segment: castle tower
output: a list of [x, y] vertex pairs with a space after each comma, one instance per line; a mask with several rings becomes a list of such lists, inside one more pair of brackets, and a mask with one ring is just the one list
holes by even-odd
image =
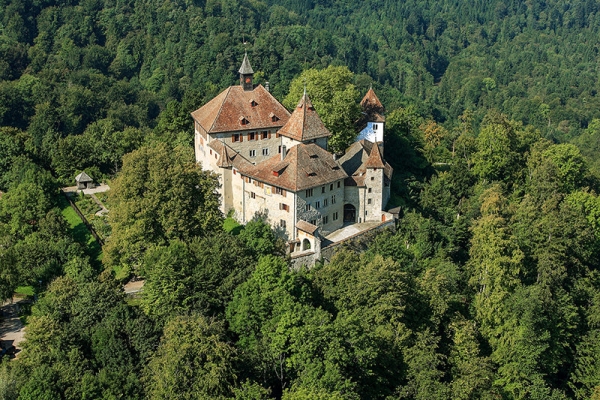
[[382, 152], [383, 150], [384, 131], [385, 119], [383, 115], [385, 109], [372, 88], [370, 88], [360, 103], [362, 115], [360, 119], [357, 123], [360, 132], [356, 140], [367, 140], [373, 143], [378, 143]]
[[246, 52], [241, 66], [239, 70], [240, 78], [240, 85], [243, 87], [244, 91], [252, 91], [254, 87], [253, 84], [253, 76], [254, 72], [250, 64]]
[[328, 138], [331, 134], [324, 125], [314, 108], [308, 95], [305, 92], [293, 112], [288, 121], [278, 132], [282, 137], [282, 145], [289, 149], [294, 146], [301, 143], [305, 144], [314, 143], [327, 151], [327, 142]]

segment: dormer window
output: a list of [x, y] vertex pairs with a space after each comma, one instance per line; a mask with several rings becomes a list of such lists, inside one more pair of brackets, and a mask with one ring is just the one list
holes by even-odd
[[250, 105], [251, 103], [251, 107], [255, 107], [259, 104], [254, 100], [251, 100]]
[[270, 112], [270, 117], [272, 122], [278, 122], [280, 120], [275, 114], [271, 113]]
[[249, 121], [244, 117], [240, 117], [240, 123], [241, 125], [245, 125], [249, 124]]

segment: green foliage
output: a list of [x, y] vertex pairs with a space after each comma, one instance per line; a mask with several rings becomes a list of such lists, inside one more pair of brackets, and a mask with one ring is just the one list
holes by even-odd
[[353, 74], [348, 68], [331, 66], [321, 70], [312, 69], [306, 70], [291, 82], [289, 92], [283, 102], [288, 109], [293, 110], [300, 100], [305, 89], [315, 109], [326, 127], [333, 134], [329, 139], [329, 146], [333, 152], [342, 153], [353, 142], [356, 135], [354, 123], [359, 117], [359, 109], [358, 102], [360, 94], [353, 83]]
[[112, 183], [109, 199], [111, 206], [109, 221], [112, 227], [112, 234], [105, 248], [105, 264], [109, 266], [123, 264], [139, 268], [145, 251], [153, 245], [166, 245], [171, 239], [189, 240], [197, 236], [203, 236], [219, 228], [222, 223], [222, 216], [218, 208], [219, 200], [215, 190], [217, 186], [216, 177], [206, 172], [202, 172], [199, 166], [194, 163], [188, 149], [179, 148], [171, 149], [165, 144], [158, 144], [152, 147], [144, 147], [131, 153], [124, 158], [123, 169], [119, 175]]
[[210, 320], [200, 315], [190, 315], [192, 316], [175, 318], [165, 326], [164, 333], [156, 353], [150, 361], [144, 377], [150, 399], [185, 399], [204, 398], [221, 399], [230, 393], [235, 376], [232, 368], [236, 355], [235, 349], [225, 340], [223, 327], [221, 323]]

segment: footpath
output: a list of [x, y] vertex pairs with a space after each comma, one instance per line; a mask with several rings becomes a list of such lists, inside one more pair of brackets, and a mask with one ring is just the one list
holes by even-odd
[[0, 318], [0, 344], [3, 348], [7, 348], [11, 346], [15, 346], [17, 354], [20, 350], [20, 345], [24, 338], [25, 327], [19, 317], [19, 310], [20, 304], [25, 300], [20, 300], [12, 302], [10, 301], [5, 302], [0, 308], [1, 315]]

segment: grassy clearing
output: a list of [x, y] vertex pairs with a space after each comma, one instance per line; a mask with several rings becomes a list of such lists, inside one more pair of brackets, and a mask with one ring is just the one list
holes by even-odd
[[59, 199], [59, 205], [63, 216], [69, 224], [71, 233], [75, 241], [83, 245], [89, 255], [90, 255], [91, 259], [99, 262], [102, 258], [102, 250], [100, 245], [91, 234], [79, 216], [64, 197], [60, 196]]
[[229, 217], [225, 219], [223, 224], [223, 228], [226, 232], [231, 233], [234, 235], [238, 235], [241, 231], [243, 229], [243, 225], [240, 225], [236, 220], [231, 217]]
[[119, 281], [124, 281], [130, 277], [131, 273], [130, 269], [128, 267], [124, 266], [115, 266], [114, 265], [113, 270], [115, 274], [115, 279]]
[[22, 296], [34, 296], [35, 292], [35, 289], [32, 287], [34, 286], [20, 286], [15, 289], [15, 295]]

